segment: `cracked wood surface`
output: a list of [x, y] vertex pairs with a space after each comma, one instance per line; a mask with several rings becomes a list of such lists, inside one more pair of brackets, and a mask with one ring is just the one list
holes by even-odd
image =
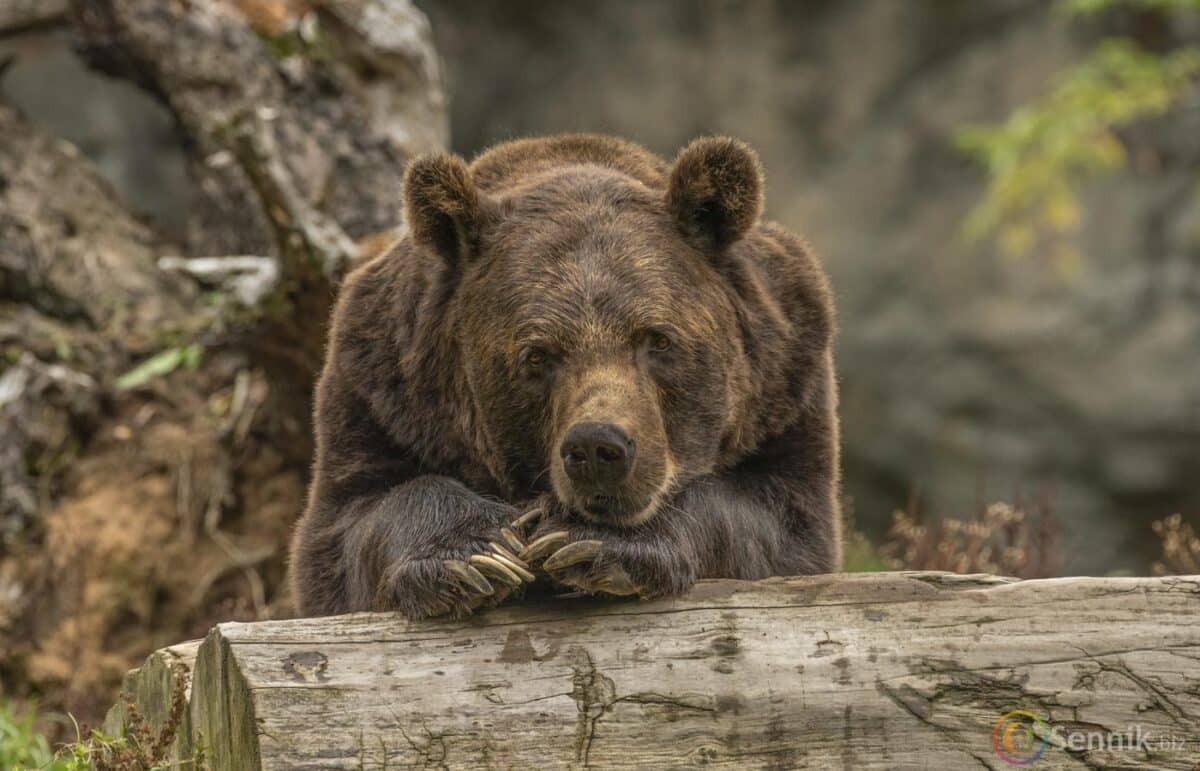
[[[200, 647], [192, 684], [190, 733], [177, 746], [204, 745], [214, 769], [693, 767], [699, 765], [759, 768], [948, 769], [1008, 767], [992, 748], [996, 720], [1011, 710], [1025, 710], [1044, 720], [1050, 742], [1036, 768], [1100, 768], [1195, 769], [1200, 763], [1200, 578], [1072, 578], [1030, 581], [936, 573], [889, 573], [822, 576], [750, 582], [705, 581], [684, 598], [649, 602], [553, 601], [507, 606], [461, 621], [407, 622], [395, 615], [375, 614], [217, 626]], [[178, 646], [159, 653], [126, 681], [127, 693], [158, 706], [196, 647]], [[1069, 737], [1139, 728], [1145, 743], [1073, 749]]]

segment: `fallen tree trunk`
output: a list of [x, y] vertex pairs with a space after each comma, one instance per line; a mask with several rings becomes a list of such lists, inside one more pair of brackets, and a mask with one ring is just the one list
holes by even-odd
[[[568, 600], [505, 607], [465, 620], [410, 623], [390, 614], [362, 614], [323, 619], [221, 624], [197, 648], [193, 643], [158, 652], [126, 681], [126, 692], [155, 731], [191, 672], [190, 711], [171, 750], [176, 761], [191, 758], [200, 747], [212, 768], [534, 768], [729, 765], [739, 767], [872, 769], [1006, 767], [992, 740], [1013, 760], [1042, 752], [1037, 768], [1195, 768], [1200, 759], [1200, 577], [1055, 579], [1020, 582], [991, 576], [896, 572], [752, 581], [702, 581], [686, 598], [642, 603]], [[109, 715], [110, 732], [128, 723], [129, 707], [118, 705]]]

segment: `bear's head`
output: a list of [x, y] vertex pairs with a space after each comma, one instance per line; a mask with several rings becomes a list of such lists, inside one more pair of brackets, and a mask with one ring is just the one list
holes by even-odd
[[592, 520], [628, 527], [650, 519], [671, 490], [713, 469], [730, 447], [737, 446], [750, 381], [735, 285], [740, 279], [732, 247], [756, 225], [762, 208], [762, 174], [754, 152], [735, 139], [699, 139], [683, 150], [670, 168], [651, 170], [663, 183], [650, 184], [599, 163], [550, 164], [507, 185], [481, 187], [464, 161], [449, 155], [426, 156], [411, 163], [405, 182], [406, 217], [415, 243], [436, 258], [444, 323], [454, 346], [469, 426], [495, 474], [531, 495], [551, 488], [560, 501]]

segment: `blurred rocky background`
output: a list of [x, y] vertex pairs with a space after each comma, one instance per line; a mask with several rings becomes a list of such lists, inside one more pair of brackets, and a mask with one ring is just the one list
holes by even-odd
[[381, 247], [397, 225], [400, 171], [411, 154], [444, 146], [468, 156], [501, 139], [560, 131], [612, 131], [669, 156], [697, 134], [732, 133], [757, 147], [768, 172], [768, 215], [806, 234], [823, 258], [838, 294], [845, 486], [868, 565], [1002, 570], [1022, 574], [1148, 572], [1156, 560], [1181, 571], [1200, 553], [1189, 528], [1200, 516], [1200, 11], [1196, 0], [915, 0], [511, 2], [340, 0], [0, 0], [0, 676], [0, 701], [41, 696], [45, 707], [95, 719], [123, 671], [151, 649], [202, 633], [215, 621], [287, 614], [282, 582], [287, 533], [300, 508], [308, 460], [308, 391], [320, 354], [324, 316], [344, 268]]
[[1174, 512], [1200, 514], [1200, 94], [1193, 86], [1166, 116], [1137, 123], [1119, 134], [1129, 162], [1083, 189], [1074, 258], [1062, 256], [1062, 244], [1035, 243], [1012, 254], [964, 234], [968, 216], [986, 194], [986, 170], [960, 147], [959, 136], [967, 126], [1004, 122], [1017, 108], [1036, 103], [1108, 38], [1122, 38], [1157, 53], [1200, 44], [1200, 12], [1171, 10], [1186, 3], [1056, 3], [1039, 0], [792, 2], [473, 3], [468, 0], [425, 1], [447, 69], [453, 148], [468, 155], [500, 139], [555, 131], [596, 130], [625, 135], [669, 156], [696, 134], [730, 133], [758, 148], [768, 174], [768, 214], [807, 235], [822, 256], [838, 296], [845, 484], [860, 526], [881, 537], [894, 511], [915, 493], [931, 514], [960, 516], [994, 500], [1047, 500], [1061, 522], [1062, 570], [1073, 574], [1146, 569], [1156, 546], [1149, 523]]
[[76, 0], [0, 0], [0, 512], [0, 769], [45, 766], [32, 755], [6, 754], [15, 737], [30, 735], [9, 704], [37, 698], [46, 714], [61, 717], [45, 729], [61, 738], [74, 733], [65, 711], [95, 727], [125, 671], [156, 647], [203, 633], [218, 621], [288, 615], [283, 562], [292, 525], [301, 510], [311, 453], [311, 387], [322, 358], [325, 324], [339, 280], [349, 266], [394, 240], [401, 175], [410, 156], [446, 146], [447, 124], [440, 69], [426, 16], [405, 0]]

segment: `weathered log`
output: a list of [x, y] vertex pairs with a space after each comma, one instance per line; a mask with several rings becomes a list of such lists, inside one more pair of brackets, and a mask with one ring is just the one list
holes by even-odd
[[[1019, 709], [1045, 722], [1014, 715], [996, 737], [1013, 756], [1042, 752], [1037, 768], [1121, 768], [1194, 769], [1200, 761], [1200, 577], [1051, 579], [1023, 582], [983, 575], [896, 573], [836, 575], [751, 582], [703, 581], [685, 598], [641, 603], [563, 600], [507, 606], [464, 620], [409, 622], [387, 613], [217, 626], [199, 647], [194, 665], [189, 730], [175, 749], [202, 747], [213, 769], [448, 767], [452, 768], [687, 767], [705, 764], [755, 768], [952, 769], [1007, 766], [993, 746], [993, 731], [1007, 713]], [[155, 722], [195, 648], [178, 647], [156, 655], [125, 686]], [[114, 708], [110, 728], [119, 728], [121, 711]]]
[[[143, 666], [130, 672], [126, 677], [122, 687], [123, 699], [113, 706], [106, 717], [103, 728], [105, 733], [112, 736], [120, 736], [135, 718], [131, 713], [132, 704], [151, 735], [158, 738], [169, 719], [176, 696], [181, 692], [185, 700], [190, 694], [190, 677], [201, 641], [191, 641], [159, 650], [149, 656]], [[196, 748], [192, 745], [191, 711], [185, 708], [180, 715], [179, 725], [170, 730], [171, 736], [161, 759], [171, 762], [175, 766], [193, 767]]]

